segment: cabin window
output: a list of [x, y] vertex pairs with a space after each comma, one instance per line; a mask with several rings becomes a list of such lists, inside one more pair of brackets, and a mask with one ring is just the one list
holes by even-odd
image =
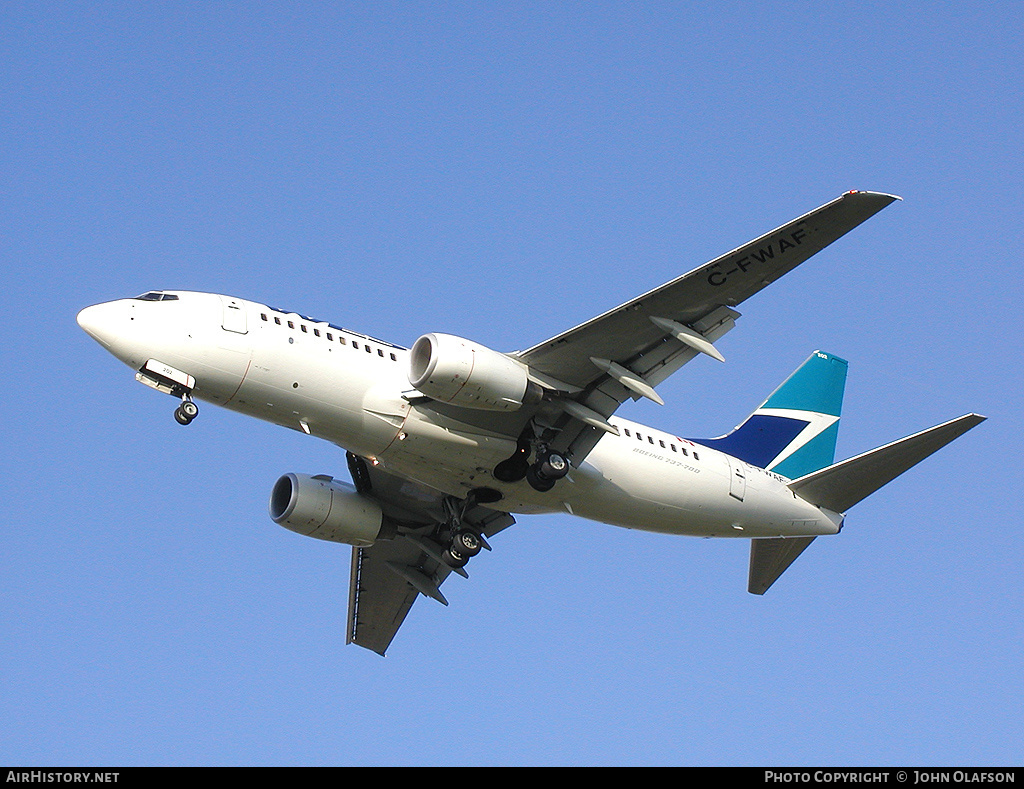
[[267, 314], [265, 313], [261, 313], [261, 319], [266, 322], [269, 320]]
[[397, 361], [397, 358], [395, 354], [394, 353], [390, 353], [390, 357], [392, 361]]
[[275, 324], [277, 325], [281, 325], [281, 320], [279, 317], [275, 316], [274, 319]]
[[328, 332], [326, 333], [326, 337], [328, 340], [333, 342], [333, 337], [332, 333]]
[[294, 329], [295, 327], [294, 322], [290, 320], [287, 323], [287, 324], [290, 329]]
[[624, 433], [626, 437], [631, 437], [631, 433], [629, 429], [625, 429], [624, 427]]
[[352, 343], [352, 347], [355, 349], [359, 349], [359, 345], [357, 341], [353, 341]]
[[666, 445], [664, 441], [663, 440], [659, 440], [659, 443], [662, 448], [666, 448]]

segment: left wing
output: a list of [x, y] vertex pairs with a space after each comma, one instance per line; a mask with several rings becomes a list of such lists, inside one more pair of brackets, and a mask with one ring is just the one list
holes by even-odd
[[[587, 387], [597, 377], [592, 358], [626, 362], [643, 357], [642, 375], [648, 378], [659, 364], [649, 357], [653, 349], [673, 337], [668, 321], [685, 327], [703, 321], [722, 307], [735, 307], [821, 250], [899, 198], [892, 195], [869, 192], [850, 192], [678, 278], [516, 355], [533, 369], [576, 387]], [[699, 350], [682, 340], [675, 350], [691, 349], [691, 359]]]
[[383, 656], [417, 597], [422, 594], [448, 605], [439, 588], [452, 571], [469, 578], [464, 569], [450, 567], [442, 558], [445, 549], [444, 534], [456, 525], [488, 538], [515, 522], [513, 516], [469, 502], [458, 502], [433, 489], [393, 475], [349, 452], [349, 467], [358, 492], [379, 502], [386, 518], [396, 525], [394, 539], [380, 540], [368, 548], [353, 548], [350, 581], [346, 643], [355, 643]]
[[524, 445], [539, 443], [578, 466], [606, 432], [619, 433], [608, 419], [625, 400], [645, 397], [661, 403], [654, 387], [700, 353], [722, 360], [713, 343], [734, 327], [739, 314], [734, 308], [899, 198], [892, 195], [870, 192], [850, 192], [672, 281], [531, 348], [509, 355], [528, 366], [530, 378], [544, 390], [542, 402], [504, 413], [466, 408], [424, 398], [420, 405], [462, 423], [518, 440]]

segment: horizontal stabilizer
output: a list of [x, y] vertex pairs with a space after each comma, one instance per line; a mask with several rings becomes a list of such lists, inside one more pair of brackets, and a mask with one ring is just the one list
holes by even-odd
[[948, 422], [803, 476], [788, 483], [789, 488], [803, 499], [819, 507], [842, 513], [922, 460], [983, 421], [987, 418], [976, 414], [968, 414]]
[[748, 584], [748, 592], [762, 596], [767, 590], [815, 538], [813, 535], [808, 537], [780, 538], [758, 538], [751, 541], [750, 562]]

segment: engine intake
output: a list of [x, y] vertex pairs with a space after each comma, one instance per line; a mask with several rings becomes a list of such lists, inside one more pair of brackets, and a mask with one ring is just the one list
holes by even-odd
[[497, 411], [515, 411], [525, 403], [540, 402], [543, 390], [529, 379], [526, 367], [507, 356], [468, 340], [448, 334], [431, 333], [421, 336], [415, 343], [410, 354], [409, 382], [419, 391], [436, 400], [467, 408]]
[[274, 486], [270, 499], [270, 515], [275, 522], [297, 533], [324, 540], [344, 543], [367, 548], [378, 539], [388, 537], [385, 520], [381, 508], [375, 501], [360, 494], [350, 485], [325, 476], [288, 473], [281, 477]]

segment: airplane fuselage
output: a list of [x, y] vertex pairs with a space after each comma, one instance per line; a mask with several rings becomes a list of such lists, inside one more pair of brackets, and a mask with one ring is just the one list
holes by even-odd
[[[620, 435], [606, 433], [586, 458], [551, 490], [539, 492], [524, 482], [502, 482], [491, 475], [495, 465], [516, 451], [515, 432], [496, 432], [453, 417], [452, 409], [437, 410], [409, 384], [409, 350], [329, 324], [245, 300], [215, 294], [167, 291], [154, 300], [124, 299], [89, 307], [79, 315], [79, 323], [112, 354], [137, 371], [152, 359], [193, 376], [195, 398], [322, 438], [382, 466], [390, 472], [460, 498], [481, 487], [499, 491], [501, 499], [487, 506], [512, 513], [566, 512], [622, 527], [677, 534], [745, 538], [835, 534], [842, 524], [841, 516], [813, 505], [796, 496], [781, 477], [703, 445], [614, 416], [610, 420]], [[497, 417], [495, 423], [517, 424], [515, 413]]]

